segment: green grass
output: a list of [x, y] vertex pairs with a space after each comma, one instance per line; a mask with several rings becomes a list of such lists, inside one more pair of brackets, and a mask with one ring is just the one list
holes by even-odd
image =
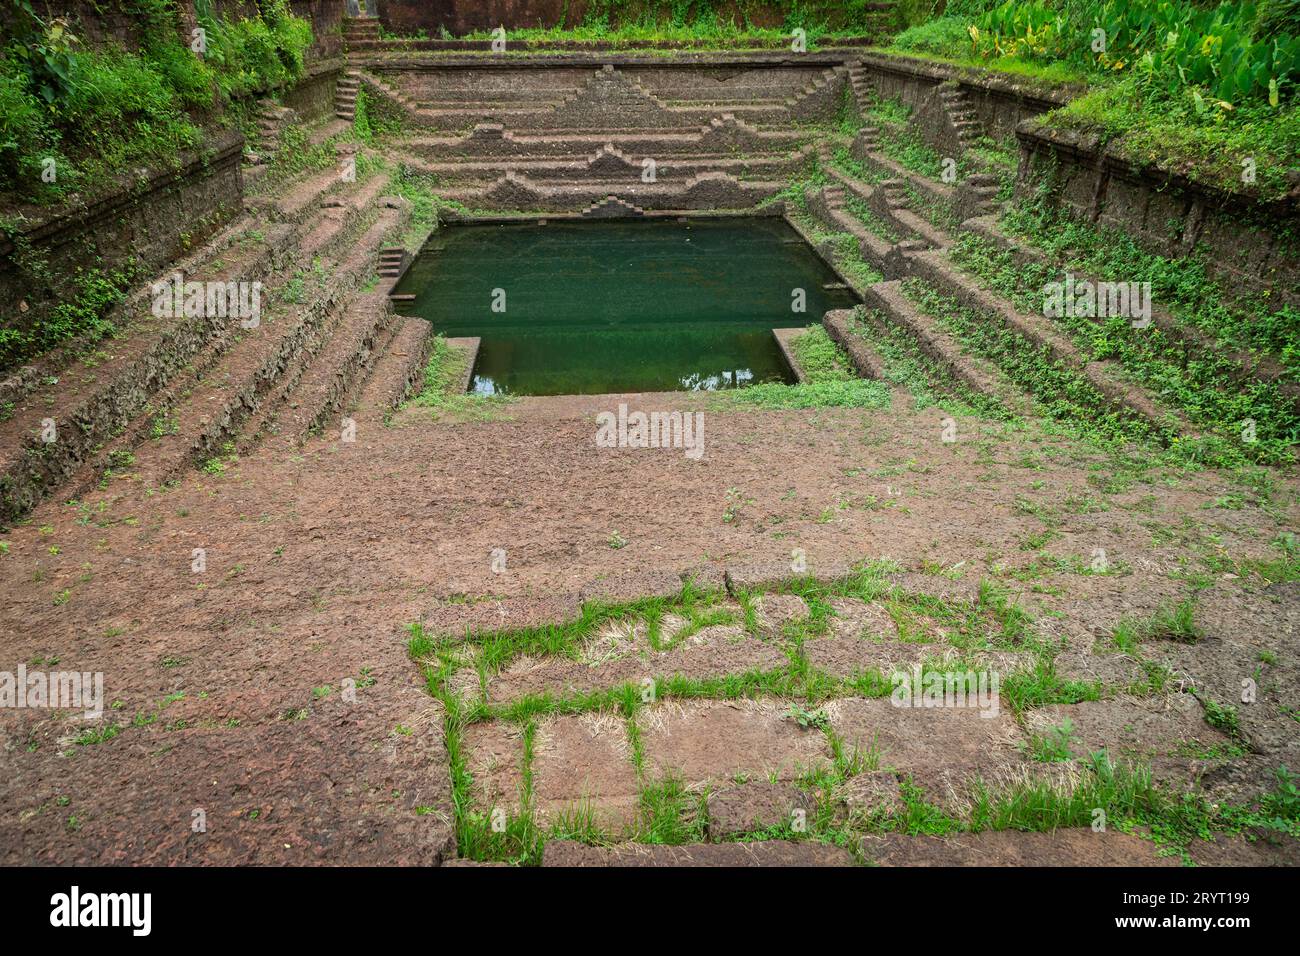
[[866, 112], [867, 120], [876, 122], [879, 135], [879, 149], [884, 154], [906, 168], [930, 179], [938, 180], [942, 172], [943, 160], [937, 151], [926, 143], [917, 129], [910, 125], [911, 110], [898, 99], [875, 100]]
[[688, 790], [684, 781], [679, 776], [672, 775], [644, 785], [640, 794], [640, 827], [637, 837], [639, 843], [677, 845], [704, 841], [707, 812], [705, 805], [706, 794]]
[[1086, 430], [1107, 440], [1146, 440], [1156, 436], [1147, 423], [1116, 410], [1106, 411], [1109, 401], [1078, 372], [1054, 360], [1046, 347], [1039, 347], [999, 322], [982, 315], [935, 291], [919, 280], [909, 279], [904, 282], [904, 293], [924, 312], [937, 320], [941, 328], [953, 335], [967, 351], [992, 361], [1014, 385], [1033, 396], [1041, 412], [1066, 424], [1087, 423]]
[[[197, 20], [207, 32], [207, 50], [200, 58], [181, 42], [179, 8], [172, 0], [136, 0], [125, 13], [142, 38], [140, 49], [128, 50], [111, 40], [94, 47], [65, 22], [43, 20], [17, 4], [5, 57], [0, 59], [0, 194], [10, 190], [27, 201], [55, 202], [75, 191], [85, 196], [116, 186], [115, 175], [136, 165], [175, 164], [180, 151], [200, 145], [214, 105], [229, 106], [239, 98], [290, 84], [302, 75], [304, 54], [313, 39], [309, 21], [292, 15], [285, 0], [267, 0], [248, 18], [216, 16], [208, 2], [196, 5]], [[40, 176], [45, 157], [56, 159], [56, 179], [50, 183]]]
[[1128, 617], [1121, 620], [1112, 631], [1110, 641], [1117, 649], [1136, 656], [1140, 654], [1140, 647], [1143, 642], [1154, 640], [1167, 640], [1191, 644], [1196, 643], [1202, 636], [1195, 620], [1196, 602], [1194, 595], [1174, 605], [1163, 603], [1151, 616], [1143, 618]]
[[851, 329], [876, 351], [884, 361], [886, 378], [893, 385], [907, 389], [913, 396], [917, 409], [941, 405], [950, 413], [976, 415], [987, 419], [1008, 420], [1014, 417], [998, 400], [974, 391], [958, 380], [924, 353], [911, 335], [891, 323], [879, 313], [869, 314], [864, 307], [858, 307], [850, 324]]
[[751, 407], [766, 410], [838, 407], [842, 408], [875, 409], [889, 408], [891, 397], [887, 386], [873, 380], [854, 379], [846, 381], [826, 381], [789, 385], [777, 383], [765, 383], [719, 394], [713, 406], [718, 409]]
[[1300, 580], [1300, 547], [1294, 534], [1285, 534], [1276, 539], [1275, 544], [1282, 554], [1276, 559], [1248, 559], [1236, 565], [1238, 572], [1244, 575], [1256, 575], [1268, 583], [1281, 583]]
[[[542, 828], [532, 810], [532, 742], [539, 719], [556, 714], [609, 713], [625, 718], [633, 765], [641, 779], [639, 804], [630, 836], [640, 843], [677, 845], [700, 842], [705, 836], [707, 789], [692, 789], [675, 775], [647, 778], [638, 719], [647, 702], [641, 687], [629, 685], [563, 698], [544, 693], [492, 708], [453, 693], [450, 681], [465, 646], [479, 649], [479, 667], [492, 674], [522, 655], [580, 658], [585, 641], [607, 622], [645, 620], [653, 631], [668, 612], [702, 623], [716, 620], [724, 595], [687, 586], [673, 598], [648, 598], [617, 605], [588, 604], [577, 618], [555, 625], [434, 638], [418, 624], [410, 626], [409, 654], [422, 666], [429, 688], [446, 706], [445, 734], [452, 771], [453, 813], [460, 853], [475, 859], [537, 864], [547, 839], [568, 839], [601, 846], [619, 838], [603, 828], [592, 807], [580, 802]], [[1278, 786], [1255, 809], [1210, 804], [1201, 798], [1157, 789], [1143, 765], [1113, 764], [1102, 753], [1080, 763], [1063, 784], [1032, 778], [995, 788], [974, 782], [968, 818], [957, 819], [929, 801], [928, 795], [909, 778], [900, 782], [901, 806], [896, 810], [844, 815], [838, 804], [838, 789], [855, 775], [880, 769], [881, 755], [847, 746], [821, 716], [825, 700], [857, 695], [883, 697], [891, 691], [883, 675], [862, 674], [843, 682], [815, 672], [794, 656], [787, 667], [774, 671], [697, 680], [678, 676], [657, 680], [653, 700], [776, 698], [788, 707], [788, 718], [826, 736], [831, 763], [802, 773], [795, 783], [811, 796], [814, 808], [797, 828], [793, 819], [738, 835], [734, 839], [807, 839], [844, 847], [857, 855], [862, 832], [941, 834], [1007, 829], [1040, 831], [1094, 825], [1100, 807], [1110, 829], [1145, 832], [1166, 852], [1187, 858], [1195, 840], [1215, 832], [1300, 833], [1300, 803], [1292, 776], [1280, 769]], [[908, 621], [941, 628], [957, 650], [1007, 646], [1033, 651], [1039, 665], [1007, 676], [1000, 692], [1016, 713], [1047, 705], [1100, 699], [1100, 685], [1059, 680], [1050, 664], [1058, 646], [1036, 635], [1031, 618], [1003, 588], [982, 581], [975, 603], [967, 604], [894, 589], [886, 575], [897, 568], [886, 563], [863, 563], [855, 576], [831, 584], [795, 577], [778, 590], [801, 595], [811, 611], [809, 619], [787, 627], [784, 636], [795, 648], [827, 631], [831, 599], [846, 595], [883, 603], [907, 634]], [[519, 812], [499, 812], [473, 804], [473, 783], [462, 752], [464, 727], [482, 720], [510, 720], [522, 729], [524, 743]], [[1067, 761], [1074, 735], [1068, 721], [1029, 742], [1030, 757], [1049, 762]], [[1207, 720], [1234, 733], [1235, 711], [1206, 701]], [[1173, 609], [1164, 627], [1188, 628], [1188, 614]], [[737, 595], [749, 622], [756, 591]], [[964, 666], [960, 659], [942, 662], [943, 669]]]
[[809, 380], [814, 382], [847, 381], [856, 377], [845, 353], [831, 338], [822, 326], [816, 325], [810, 327], [794, 340], [793, 349], [795, 356]]
[[[16, 367], [33, 357], [74, 341], [91, 344], [116, 332], [116, 324], [111, 317], [117, 306], [124, 300], [131, 285], [141, 275], [138, 263], [132, 259], [122, 267], [109, 270], [93, 267], [86, 269], [79, 268], [67, 279], [73, 294], [58, 301], [49, 310], [33, 311], [35, 318], [18, 325], [0, 328], [0, 371]], [[33, 255], [28, 258], [19, 258], [22, 263], [35, 267], [23, 270], [38, 276], [47, 273], [44, 258]]]
[[[1022, 3], [981, 7], [948, 4], [948, 15], [911, 27], [895, 37], [890, 51], [1016, 76], [1039, 85], [1082, 91], [1068, 105], [1045, 115], [1047, 125], [1097, 134], [1135, 164], [1170, 170], [1207, 184], [1268, 199], [1280, 198], [1291, 188], [1287, 175], [1300, 151], [1300, 114], [1294, 109], [1300, 38], [1296, 37], [1295, 16], [1272, 24], [1254, 17], [1254, 6], [1163, 4], [1142, 0], [1110, 5], [1104, 12], [1094, 0], [1067, 4]], [[1089, 49], [1092, 25], [1105, 20], [1114, 46], [1101, 55]], [[1248, 155], [1256, 160], [1257, 182], [1243, 183], [1241, 160]], [[1037, 29], [1035, 40], [1027, 40], [1026, 25]], [[1223, 15], [1218, 23], [1210, 23], [1215, 7]], [[1056, 16], [1064, 17], [1066, 27], [1057, 30]], [[978, 28], [977, 42], [972, 42], [971, 26]]]
[[[599, 41], [617, 46], [634, 46], [656, 40], [687, 41], [726, 48], [739, 40], [754, 39], [789, 45], [794, 27], [805, 30], [810, 50], [839, 36], [853, 36], [871, 28], [870, 12], [862, 0], [778, 0], [773, 5], [783, 17], [779, 26], [756, 26], [745, 10], [714, 0], [645, 0], [631, 6], [623, 0], [595, 0], [587, 5], [582, 21], [574, 25], [540, 24], [536, 27], [508, 30], [507, 40], [540, 42], [575, 41]], [[468, 39], [491, 40], [492, 31], [476, 31], [465, 35]]]
[[452, 347], [444, 336], [439, 335], [434, 338], [420, 391], [407, 401], [404, 405], [431, 409], [435, 419], [446, 417], [456, 420], [486, 421], [499, 420], [503, 415], [502, 409], [514, 402], [513, 398], [497, 395], [477, 395], [460, 392], [459, 387], [465, 373], [468, 359], [464, 350]]
[[1030, 739], [1029, 749], [1032, 759], [1039, 762], [1062, 762], [1070, 760], [1072, 756], [1070, 745], [1074, 736], [1073, 722], [1067, 717], [1058, 725], [1050, 729], [1048, 733], [1035, 735]]
[[[1182, 411], [1190, 421], [1211, 433], [1222, 445], [1221, 464], [1236, 464], [1248, 460], [1275, 465], [1292, 460], [1291, 447], [1300, 440], [1300, 416], [1278, 383], [1236, 381], [1227, 360], [1215, 351], [1187, 356], [1182, 346], [1153, 325], [1135, 330], [1127, 317], [1064, 316], [1053, 320], [1089, 360], [1113, 360], [1168, 407]], [[1042, 313], [1044, 285], [1062, 280], [1067, 270], [1115, 281], [1152, 282], [1152, 301], [1170, 304], [1176, 319], [1237, 340], [1287, 335], [1300, 317], [1292, 309], [1268, 314], [1252, 332], [1228, 331], [1229, 323], [1242, 324], [1242, 316], [1214, 295], [1218, 287], [1206, 281], [1195, 287], [1175, 274], [1170, 264], [1155, 257], [1134, 254], [1120, 259], [1121, 239], [1107, 253], [1099, 250], [1096, 237], [1085, 234], [1089, 252], [1066, 251], [1066, 268], [1033, 263], [1018, 266], [1013, 257], [971, 234], [960, 236], [952, 251], [953, 261], [1024, 311]], [[1244, 441], [1246, 422], [1254, 422], [1254, 441]], [[1182, 268], [1194, 273], [1196, 266], [1189, 263]]]
[[1268, 295], [1228, 286], [1211, 276], [1203, 254], [1170, 258], [1147, 252], [1121, 230], [1082, 223], [1049, 206], [1040, 195], [1008, 209], [999, 224], [1009, 235], [1029, 242], [1056, 263], [1081, 273], [1151, 282], [1153, 300], [1167, 307], [1175, 318], [1237, 348], [1268, 352], [1295, 375], [1300, 375], [1300, 311], [1270, 301]]
[[[1252, 194], [1264, 199], [1280, 199], [1292, 187], [1286, 173], [1295, 166], [1294, 157], [1300, 153], [1300, 112], [1293, 107], [1280, 109], [1264, 104], [1241, 104], [1229, 112], [1205, 104], [1192, 92], [1175, 95], [1145, 88], [1133, 78], [1092, 91], [1044, 117], [1050, 127], [1100, 134], [1105, 142], [1134, 164], [1175, 171], [1199, 182], [1236, 192]], [[1243, 157], [1253, 157], [1256, 180], [1253, 184], [1243, 183]]]
[[879, 218], [869, 207], [865, 202], [852, 193], [845, 192], [845, 206], [849, 213], [856, 219], [869, 231], [886, 242], [892, 244], [899, 242], [901, 237], [893, 226]]

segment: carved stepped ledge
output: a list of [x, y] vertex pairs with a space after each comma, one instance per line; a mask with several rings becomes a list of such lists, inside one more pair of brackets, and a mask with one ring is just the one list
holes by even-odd
[[624, 152], [656, 156], [669, 154], [688, 155], [692, 153], [743, 154], [787, 152], [800, 145], [799, 133], [784, 131], [761, 131], [726, 111], [705, 123], [679, 129], [624, 131], [611, 135], [606, 131], [561, 131], [553, 129], [524, 132], [508, 129], [502, 123], [480, 123], [462, 135], [417, 137], [407, 142], [406, 148], [433, 159], [455, 161], [460, 159], [588, 155], [608, 143]]
[[826, 70], [816, 79], [805, 85], [797, 94], [785, 98], [783, 102], [786, 107], [793, 108], [800, 102], [824, 90], [842, 77], [847, 77], [847, 67], [837, 66]]
[[627, 202], [611, 194], [602, 200], [587, 207], [582, 211], [581, 215], [586, 218], [638, 218], [644, 216], [645, 210], [640, 207]]
[[563, 182], [643, 182], [647, 170], [653, 169], [655, 182], [680, 182], [705, 172], [724, 172], [739, 176], [776, 179], [790, 176], [802, 170], [814, 152], [810, 144], [795, 152], [734, 154], [730, 152], [702, 154], [657, 151], [641, 155], [628, 155], [608, 144], [598, 152], [581, 157], [559, 156], [527, 157], [511, 156], [498, 159], [428, 162], [412, 157], [403, 159], [409, 169], [436, 176], [444, 188], [484, 186], [498, 180], [507, 172], [513, 172], [541, 185]]
[[939, 85], [939, 100], [944, 113], [953, 129], [958, 143], [963, 151], [973, 146], [982, 136], [983, 130], [969, 96], [954, 80]]
[[[1181, 346], [1186, 360], [1196, 353], [1217, 355], [1225, 360], [1230, 378], [1247, 386], [1257, 382], [1276, 385], [1280, 393], [1291, 401], [1294, 408], [1300, 411], [1300, 383], [1286, 379], [1287, 371], [1271, 355], [1230, 347], [1218, 342], [1210, 335], [1197, 327], [1180, 322], [1163, 306], [1152, 304], [1152, 322], [1163, 334]], [[1064, 270], [1065, 265], [1053, 260], [1044, 252], [1002, 232], [994, 214], [969, 219], [962, 223], [961, 230], [977, 236], [1002, 251], [1008, 252], [1019, 267], [1028, 264], [1050, 266]], [[1100, 276], [1075, 273], [1078, 280], [1100, 281]]]
[[295, 125], [300, 121], [297, 112], [291, 108], [282, 106], [270, 100], [261, 100], [259, 104], [257, 119], [261, 148], [269, 152], [276, 150], [286, 127]]
[[353, 406], [355, 417], [361, 420], [380, 419], [408, 397], [422, 378], [434, 337], [431, 324], [423, 319], [411, 317], [399, 317], [391, 336], [378, 352], [378, 357]]
[[[121, 336], [103, 346], [110, 353], [97, 370], [97, 376], [78, 387], [65, 381], [49, 403], [37, 392], [19, 404], [5, 431], [5, 443], [0, 449], [0, 521], [12, 520], [55, 491], [79, 492], [97, 485], [109, 454], [116, 448], [129, 449], [148, 436], [154, 415], [178, 403], [189, 385], [220, 367], [236, 341], [239, 325], [222, 318], [155, 319], [150, 313], [153, 296], [146, 281], [120, 307]], [[280, 283], [305, 262], [302, 244], [335, 209], [321, 210], [324, 195], [339, 190], [352, 196], [366, 192], [373, 179], [355, 189], [331, 171], [323, 175], [308, 175], [282, 185], [282, 197], [263, 201], [213, 241], [172, 267], [190, 280]], [[327, 257], [337, 257], [366, 227], [368, 216], [356, 215], [347, 218], [318, 252]], [[59, 424], [59, 441], [48, 446], [26, 436], [33, 433], [25, 424], [28, 417], [53, 417]]]
[[863, 337], [854, 333], [850, 324], [853, 320], [854, 310], [830, 310], [823, 315], [822, 324], [828, 334], [847, 354], [852, 365], [860, 377], [885, 381], [886, 366], [881, 356], [869, 346]]
[[609, 181], [596, 180], [568, 181], [541, 184], [510, 170], [490, 186], [480, 189], [451, 189], [443, 192], [445, 198], [486, 209], [528, 209], [552, 212], [578, 211], [612, 194], [647, 209], [737, 209], [752, 208], [779, 192], [783, 184], [775, 181], [742, 181], [722, 172], [703, 172], [677, 183], [637, 183], [625, 185], [611, 194]]
[[927, 250], [909, 253], [906, 257], [908, 275], [919, 277], [937, 291], [953, 297], [967, 307], [990, 317], [1038, 347], [1046, 349], [1053, 359], [1083, 377], [1116, 409], [1132, 413], [1158, 429], [1172, 426], [1185, 437], [1197, 437], [1197, 429], [1179, 413], [1165, 407], [1143, 387], [1125, 379], [1121, 365], [1111, 360], [1090, 360], [1050, 318], [1020, 311], [1016, 306], [983, 288], [976, 280], [951, 262], [945, 250]]
[[[905, 196], [891, 196], [883, 184], [874, 188], [828, 165], [825, 169], [841, 188], [866, 205], [884, 225], [892, 229], [902, 241], [917, 241], [921, 247], [944, 246], [951, 240], [940, 231], [935, 229], [925, 220], [906, 208]], [[891, 267], [889, 263], [891, 247], [889, 241], [868, 231], [863, 226], [855, 226], [851, 231], [860, 236], [860, 248], [865, 257], [888, 275]], [[850, 214], [846, 210], [841, 214], [847, 220]], [[840, 210], [829, 210], [834, 214], [840, 214]], [[856, 222], [856, 217], [849, 221]]]
[[406, 261], [406, 250], [402, 247], [388, 247], [380, 251], [379, 259], [378, 276], [383, 277], [398, 277]]
[[793, 120], [833, 119], [848, 72], [843, 65], [832, 66], [792, 96], [769, 102], [738, 101], [732, 102], [689, 101], [670, 104], [646, 89], [638, 80], [606, 63], [574, 90], [555, 102], [553, 89], [543, 90], [525, 105], [509, 106], [495, 100], [477, 101], [470, 94], [454, 105], [445, 105], [440, 99], [435, 107], [401, 88], [401, 79], [381, 80], [372, 73], [365, 73], [363, 81], [406, 111], [416, 125], [459, 128], [476, 123], [507, 123], [516, 129], [649, 131], [683, 129], [709, 122], [720, 108], [733, 116], [783, 127]]
[[360, 43], [364, 45], [381, 42], [378, 17], [348, 17], [343, 19], [342, 28], [343, 38], [350, 48]]
[[935, 320], [922, 312], [904, 295], [900, 279], [875, 284], [868, 291], [866, 306], [880, 310], [888, 321], [899, 327], [915, 340], [922, 351], [947, 371], [951, 376], [976, 392], [998, 401], [1014, 411], [1023, 413], [1029, 409], [1026, 397], [1012, 390], [1002, 379], [997, 370], [984, 361], [968, 355], [956, 340], [941, 328]]

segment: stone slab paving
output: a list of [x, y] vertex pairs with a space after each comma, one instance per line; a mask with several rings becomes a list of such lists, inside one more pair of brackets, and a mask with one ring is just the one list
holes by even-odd
[[768, 637], [778, 637], [785, 625], [808, 619], [810, 611], [805, 601], [797, 595], [789, 594], [765, 594], [754, 598], [752, 604], [755, 619], [761, 632]]
[[503, 807], [511, 814], [519, 812], [522, 802], [524, 747], [523, 729], [516, 724], [505, 721], [488, 721], [469, 725], [462, 730], [461, 746], [465, 767], [473, 779], [472, 795], [475, 803], [480, 809], [489, 812], [497, 807]]
[[812, 842], [786, 841], [768, 841], [749, 843], [698, 844], [675, 846], [651, 845], [628, 845], [612, 847], [593, 847], [570, 841], [552, 841], [547, 843], [543, 853], [542, 865], [546, 867], [582, 867], [605, 866], [632, 867], [716, 866], [801, 867], [852, 866], [854, 862], [852, 855], [845, 849]]
[[814, 810], [814, 801], [806, 792], [790, 784], [753, 781], [711, 792], [707, 798], [708, 832], [712, 840], [724, 840], [755, 831], [786, 825], [804, 825]]
[[973, 707], [953, 708], [898, 707], [888, 698], [848, 698], [829, 703], [825, 709], [835, 731], [848, 747], [856, 747], [864, 754], [875, 754], [880, 767], [916, 775], [937, 769], [964, 771], [968, 773], [991, 772], [1010, 764], [1021, 763], [1025, 739], [1009, 710], [1001, 709], [994, 717]]
[[[218, 865], [223, 866], [382, 865], [434, 866], [455, 855], [451, 785], [442, 731], [443, 707], [416, 687], [359, 688], [354, 703], [335, 693], [316, 702], [303, 717], [226, 726], [164, 729], [160, 722], [83, 749], [44, 772], [5, 774], [0, 786], [0, 802], [16, 811], [0, 818], [0, 860], [6, 865]], [[147, 773], [131, 778], [128, 758], [148, 751]]]
[[887, 678], [896, 671], [907, 671], [926, 662], [939, 666], [959, 662], [1005, 675], [1016, 669], [1032, 666], [1036, 658], [1029, 652], [1002, 650], [960, 650], [941, 640], [930, 642], [900, 641], [898, 626], [883, 603], [851, 598], [835, 598], [830, 601], [831, 612], [826, 635], [805, 640], [803, 647], [804, 658], [813, 666], [835, 677], [850, 678], [875, 670]]
[[611, 689], [627, 683], [640, 687], [646, 682], [673, 676], [702, 679], [781, 668], [790, 662], [781, 642], [762, 640], [746, 633], [740, 625], [714, 624], [694, 632], [662, 650], [651, 647], [643, 624], [620, 636], [606, 632], [586, 649], [585, 659], [519, 657], [488, 681], [487, 700], [494, 705], [509, 703], [527, 695], [548, 693], [559, 697]]
[[1177, 856], [1160, 857], [1154, 844], [1137, 836], [1112, 831], [1096, 832], [1085, 828], [1059, 830], [1052, 832], [991, 831], [973, 834], [964, 833], [941, 836], [913, 836], [894, 834], [865, 837], [862, 844], [863, 856], [870, 863], [885, 866], [1179, 866], [1180, 862]]
[[850, 813], [859, 816], [869, 816], [876, 812], [887, 813], [895, 812], [903, 808], [901, 789], [895, 773], [883, 771], [866, 771], [849, 778], [835, 792], [834, 797], [842, 802]]
[[899, 629], [886, 608], [878, 602], [868, 602], [855, 598], [835, 598], [828, 602], [831, 609], [829, 621], [830, 634], [834, 637], [864, 639], [882, 642], [897, 641]]
[[[1026, 782], [1027, 775], [1044, 772], [1041, 767], [1026, 763], [1025, 751], [1026, 742], [1012, 715], [1003, 709], [995, 717], [984, 717], [976, 708], [896, 708], [889, 698], [867, 699], [845, 699], [829, 703], [825, 708], [835, 732], [841, 736], [846, 748], [856, 748], [861, 756], [921, 788], [926, 798], [957, 818], [966, 817], [971, 807], [970, 788], [977, 780], [996, 790]], [[896, 790], [884, 777], [860, 783], [850, 782], [847, 793], [851, 797], [863, 788], [857, 809], [870, 813], [874, 809], [898, 809]]]
[[624, 720], [614, 715], [589, 714], [553, 718], [539, 722], [534, 741], [533, 776], [534, 800], [539, 822], [548, 823], [568, 819], [584, 819], [588, 813], [603, 831], [615, 833], [625, 832], [635, 826], [639, 813], [639, 788]]
[[1029, 733], [1050, 734], [1069, 720], [1072, 732], [1069, 742], [1070, 753], [1081, 758], [1105, 749], [1113, 760], [1123, 758], [1153, 758], [1174, 756], [1190, 747], [1205, 749], [1228, 746], [1232, 741], [1228, 736], [1205, 722], [1202, 707], [1191, 694], [1173, 694], [1150, 698], [1120, 697], [1110, 700], [1044, 707], [1027, 713], [1025, 721]]
[[739, 776], [790, 782], [809, 769], [829, 764], [831, 757], [824, 733], [814, 728], [804, 729], [785, 715], [786, 707], [773, 701], [737, 700], [733, 701], [667, 702], [642, 711], [638, 716], [647, 774], [657, 777], [678, 773], [691, 786], [732, 780]]

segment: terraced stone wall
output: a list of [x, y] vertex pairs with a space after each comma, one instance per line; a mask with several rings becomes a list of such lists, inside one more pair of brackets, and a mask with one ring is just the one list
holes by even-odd
[[[205, 240], [239, 210], [243, 192], [240, 159], [245, 139], [239, 133], [229, 133], [210, 145], [209, 150], [184, 157], [176, 169], [154, 171], [142, 180], [124, 178], [119, 189], [88, 205], [75, 205], [29, 222], [21, 231], [16, 243], [0, 238], [0, 312], [37, 318], [46, 307], [71, 297], [78, 268], [116, 269], [133, 259], [144, 274], [172, 262], [188, 248]], [[48, 277], [49, 285], [37, 281], [33, 271]]]
[[300, 121], [310, 123], [326, 120], [335, 113], [335, 106], [337, 85], [343, 71], [343, 60], [336, 59], [313, 65], [297, 85], [283, 94], [283, 104], [295, 110]]
[[913, 110], [909, 123], [933, 146], [948, 155], [960, 155], [953, 113], [962, 108], [970, 109], [985, 133], [998, 138], [1012, 136], [1020, 122], [1065, 104], [1069, 97], [1067, 92], [1044, 90], [993, 74], [902, 57], [864, 53], [859, 60], [877, 97], [888, 100], [898, 100]]
[[746, 55], [683, 59], [675, 62], [642, 55], [570, 56], [497, 63], [474, 57], [374, 59], [358, 64], [355, 80], [365, 86], [371, 104], [402, 115], [406, 127], [420, 132], [397, 147], [413, 168], [433, 175], [445, 197], [476, 208], [508, 210], [583, 211], [614, 195], [629, 208], [670, 210], [749, 209], [769, 198], [811, 161], [812, 126], [832, 124], [847, 104], [848, 71], [841, 55], [823, 54], [792, 62], [784, 56]]
[[1173, 257], [1204, 249], [1208, 267], [1221, 278], [1254, 289], [1269, 290], [1280, 302], [1300, 303], [1300, 204], [1297, 190], [1284, 201], [1264, 203], [1239, 194], [1232, 195], [1178, 176], [1138, 167], [1091, 137], [1030, 122], [1017, 129], [1020, 148], [1018, 191], [1025, 197], [1045, 187], [1050, 198], [1079, 218], [1124, 230], [1152, 252]]

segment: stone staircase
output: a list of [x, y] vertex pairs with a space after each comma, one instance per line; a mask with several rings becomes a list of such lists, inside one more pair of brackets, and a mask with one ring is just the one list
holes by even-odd
[[967, 93], [955, 82], [947, 82], [940, 85], [938, 90], [939, 103], [952, 128], [961, 152], [973, 146], [982, 137], [983, 129]]
[[335, 116], [350, 123], [354, 120], [358, 92], [360, 87], [361, 75], [358, 71], [348, 70], [339, 80], [336, 87], [335, 108]]
[[[399, 321], [388, 308], [383, 287], [361, 296], [373, 309], [352, 306], [363, 283], [374, 277], [380, 250], [406, 227], [410, 208], [404, 201], [381, 197], [389, 180], [382, 174], [348, 184], [332, 169], [307, 173], [279, 187], [276, 197], [251, 197], [246, 217], [190, 260], [176, 264], [185, 282], [261, 283], [260, 312], [252, 322], [214, 316], [158, 318], [148, 313], [153, 296], [144, 289], [123, 308], [140, 316], [137, 330], [127, 328], [92, 380], [77, 388], [52, 390], [53, 402], [37, 391], [6, 426], [5, 509], [12, 518], [57, 488], [81, 497], [128, 467], [135, 489], [159, 488], [198, 464], [248, 450], [267, 435], [277, 433], [284, 416], [296, 441], [352, 397], [377, 365], [385, 347], [397, 339]], [[51, 445], [14, 441], [24, 434], [28, 416], [34, 421], [53, 416], [58, 424], [58, 440]], [[402, 334], [401, 344], [416, 363], [428, 352], [408, 330]]]
[[[855, 284], [875, 322], [890, 327], [921, 352], [941, 378], [986, 398], [1010, 414], [1034, 415], [1030, 395], [1038, 386], [1027, 379], [1015, 385], [1000, 365], [1003, 356], [979, 354], [947, 329], [947, 323], [918, 305], [921, 291], [932, 292], [1017, 336], [1058, 371], [1063, 380], [1074, 380], [1077, 394], [1090, 393], [1092, 402], [1102, 410], [1146, 424], [1151, 434], [1196, 439], [1201, 433], [1192, 423], [1158, 398], [1158, 384], [1138, 383], [1116, 361], [1089, 359], [1067, 332], [1046, 316], [1028, 313], [981, 286], [980, 282], [951, 260], [955, 232], [919, 213], [918, 204], [935, 203], [961, 222], [956, 231], [980, 227], [996, 214], [998, 181], [992, 174], [973, 173], [954, 186], [930, 180], [871, 149], [875, 139], [868, 133], [854, 140], [852, 155], [882, 177], [869, 184], [836, 168], [828, 151], [822, 151], [823, 168], [832, 181], [823, 187], [806, 191], [803, 201], [809, 213], [831, 230], [852, 236], [859, 256], [884, 276], [884, 282]], [[838, 257], [836, 244], [826, 243], [823, 254]], [[844, 339], [848, 325], [841, 323], [835, 334]], [[864, 366], [878, 368], [878, 362], [865, 361]], [[873, 334], [868, 326], [862, 327], [868, 337]]]
[[866, 69], [860, 61], [855, 61], [849, 64], [847, 72], [849, 86], [854, 98], [855, 105], [860, 115], [864, 113], [874, 97], [874, 92]]
[[406, 250], [402, 247], [390, 247], [381, 250], [379, 260], [378, 273], [381, 278], [395, 278], [399, 276], [407, 258]]
[[423, 379], [426, 364], [433, 340], [432, 325], [421, 318], [397, 316], [388, 340], [379, 344], [377, 360], [358, 391], [350, 410], [357, 420], [371, 421], [381, 419], [416, 390]]
[[370, 48], [381, 41], [378, 17], [364, 16], [362, 17], [344, 17], [342, 24], [342, 30], [344, 43], [350, 51]]

